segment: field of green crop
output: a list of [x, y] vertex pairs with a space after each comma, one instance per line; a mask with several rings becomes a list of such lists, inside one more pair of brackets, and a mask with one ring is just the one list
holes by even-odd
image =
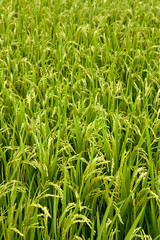
[[160, 5], [159, 0], [24, 0], [0, 0], [0, 7], [0, 240], [132, 240], [160, 240]]

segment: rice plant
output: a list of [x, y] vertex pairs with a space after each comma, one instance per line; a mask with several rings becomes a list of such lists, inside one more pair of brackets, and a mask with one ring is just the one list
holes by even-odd
[[0, 7], [0, 240], [42, 239], [47, 240], [132, 240], [156, 240], [160, 239], [160, 29], [160, 5], [158, 0], [112, 0], [34, 0], [0, 0]]

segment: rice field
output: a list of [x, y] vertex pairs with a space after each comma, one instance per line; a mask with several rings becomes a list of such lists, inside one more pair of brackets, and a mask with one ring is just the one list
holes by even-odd
[[132, 240], [160, 240], [160, 4], [158, 0], [7, 0], [0, 0], [0, 7], [0, 240]]

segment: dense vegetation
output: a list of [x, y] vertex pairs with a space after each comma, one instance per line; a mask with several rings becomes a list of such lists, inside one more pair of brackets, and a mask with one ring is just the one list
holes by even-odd
[[0, 7], [0, 239], [15, 240], [53, 239], [58, 240], [90, 240], [102, 240], [160, 239], [160, 50], [160, 5], [158, 0], [87, 0], [0, 0]]

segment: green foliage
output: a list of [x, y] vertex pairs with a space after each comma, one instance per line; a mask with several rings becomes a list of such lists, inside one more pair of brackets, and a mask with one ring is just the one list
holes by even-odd
[[160, 6], [158, 0], [150, 0], [146, 1], [132, 0], [97, 0], [93, 1], [73, 0], [0, 0], [0, 7], [0, 240], [42, 239], [69, 240], [101, 240], [160, 239], [160, 67], [159, 63], [160, 33]]

